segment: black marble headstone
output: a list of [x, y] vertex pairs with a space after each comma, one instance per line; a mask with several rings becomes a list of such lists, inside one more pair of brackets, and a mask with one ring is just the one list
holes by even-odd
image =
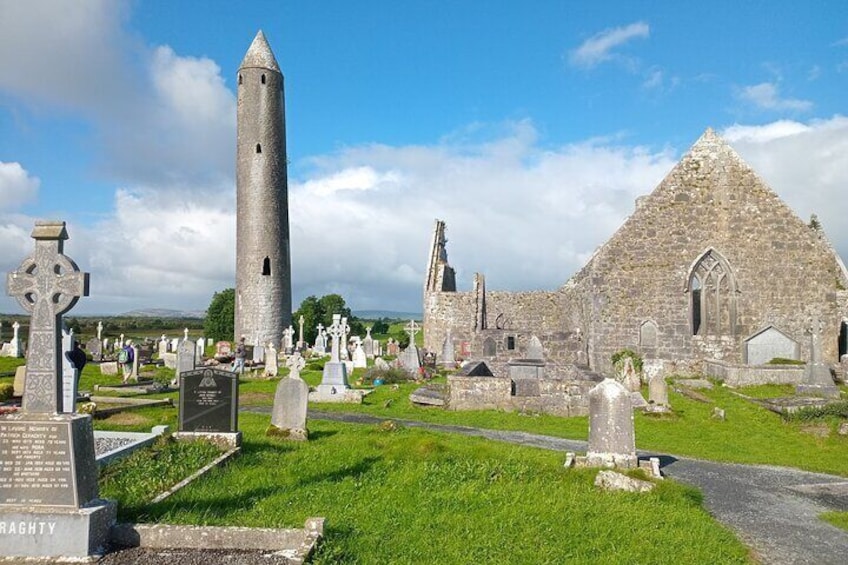
[[234, 433], [238, 431], [238, 379], [236, 374], [229, 371], [210, 368], [204, 368], [180, 373], [179, 432]]

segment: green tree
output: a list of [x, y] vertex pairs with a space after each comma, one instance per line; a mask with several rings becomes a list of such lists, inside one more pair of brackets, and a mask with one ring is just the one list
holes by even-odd
[[379, 335], [386, 334], [389, 330], [389, 323], [387, 318], [380, 318], [382, 319], [375, 320], [371, 326], [372, 328], [372, 335]]
[[339, 314], [343, 317], [349, 318], [348, 319], [349, 324], [352, 318], [350, 309], [346, 305], [344, 298], [338, 294], [331, 294], [320, 297], [319, 303], [323, 313], [323, 319], [322, 323], [326, 326], [332, 325], [332, 318], [334, 314]]
[[317, 335], [317, 327], [319, 323], [324, 323], [324, 311], [318, 298], [314, 296], [308, 296], [301, 304], [299, 309], [293, 314], [293, 320], [296, 324], [302, 315], [304, 319], [304, 340], [309, 344], [313, 344]]
[[207, 310], [206, 316], [203, 327], [205, 335], [214, 340], [234, 340], [235, 289], [229, 288], [215, 293]]

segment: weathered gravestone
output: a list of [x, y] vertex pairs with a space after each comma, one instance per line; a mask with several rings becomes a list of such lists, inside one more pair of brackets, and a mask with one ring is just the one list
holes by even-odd
[[101, 340], [95, 337], [93, 337], [86, 342], [86, 349], [91, 355], [93, 361], [98, 362], [102, 360], [103, 354], [102, 344]]
[[305, 366], [305, 361], [296, 350], [293, 355], [288, 359], [287, 364], [290, 370], [289, 376], [281, 380], [276, 389], [271, 421], [272, 425], [282, 431], [287, 439], [298, 440], [302, 441], [308, 439], [308, 434], [306, 425], [309, 387], [300, 377], [300, 372]]
[[362, 341], [362, 346], [367, 358], [372, 359], [375, 357], [376, 353], [375, 354], [374, 340], [371, 335], [372, 328], [369, 325], [366, 329], [366, 337]]
[[324, 331], [324, 327], [321, 323], [317, 327], [318, 332], [314, 343], [313, 350], [320, 355], [324, 355], [326, 351], [326, 342], [327, 344], [326, 336]]
[[265, 354], [265, 375], [269, 377], [274, 377], [278, 376], [279, 370], [279, 366], [278, 351], [270, 341]]
[[662, 413], [670, 411], [668, 395], [668, 387], [664, 376], [657, 374], [650, 379], [648, 384], [649, 392], [649, 405], [646, 411]]
[[93, 428], [90, 415], [60, 414], [62, 366], [61, 335], [62, 315], [73, 307], [80, 297], [88, 295], [88, 274], [80, 272], [75, 263], [63, 254], [63, 242], [68, 238], [64, 222], [37, 222], [31, 236], [36, 240], [35, 250], [7, 280], [7, 290], [31, 316], [27, 362], [22, 408], [19, 413], [0, 415], [0, 555], [8, 557], [19, 556], [46, 558], [84, 558], [97, 552], [107, 540], [109, 529], [115, 520], [116, 508], [113, 502], [98, 499], [97, 466], [95, 462]]
[[414, 320], [410, 320], [409, 324], [406, 325], [404, 329], [409, 335], [409, 345], [405, 350], [401, 352], [398, 358], [402, 367], [409, 372], [416, 375], [421, 367], [421, 359], [420, 352], [415, 343], [415, 336], [421, 328]]
[[24, 393], [24, 387], [26, 371], [26, 366], [24, 365], [16, 368], [16, 370], [13, 385], [13, 395], [17, 397], [22, 397]]
[[178, 376], [185, 372], [192, 371], [196, 368], [196, 344], [191, 340], [183, 340], [178, 347], [176, 361], [176, 375]]
[[357, 343], [356, 348], [353, 353], [352, 358], [354, 368], [367, 368], [367, 357], [365, 352], [360, 343]]
[[630, 393], [622, 384], [611, 378], [607, 378], [589, 391], [589, 434], [586, 464], [590, 466], [631, 468], [637, 466], [637, 458], [635, 448], [635, 437], [633, 415]]
[[821, 320], [813, 320], [808, 331], [810, 335], [810, 360], [806, 366], [803, 382], [796, 387], [796, 394], [829, 398], [840, 398], [840, 392], [834, 383], [829, 366], [822, 359], [821, 333], [823, 328]]
[[444, 367], [452, 369], [456, 367], [456, 359], [454, 345], [450, 330], [448, 330], [444, 342], [443, 342], [441, 355], [439, 360], [439, 364]]
[[238, 430], [238, 376], [232, 372], [213, 368], [203, 368], [184, 372], [179, 375], [180, 394], [179, 399], [178, 439], [191, 439], [203, 437], [233, 446], [240, 446], [241, 434]]

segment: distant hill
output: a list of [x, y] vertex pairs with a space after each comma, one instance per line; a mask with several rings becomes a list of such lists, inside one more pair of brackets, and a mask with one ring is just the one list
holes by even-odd
[[205, 318], [205, 311], [185, 311], [165, 309], [150, 308], [152, 309], [139, 309], [120, 314], [117, 316], [126, 317], [153, 318]]
[[352, 311], [352, 314], [356, 317], [362, 319], [374, 320], [383, 318], [407, 320], [412, 319], [419, 321], [423, 320], [423, 313], [417, 313], [377, 310], [362, 310], [360, 311]]

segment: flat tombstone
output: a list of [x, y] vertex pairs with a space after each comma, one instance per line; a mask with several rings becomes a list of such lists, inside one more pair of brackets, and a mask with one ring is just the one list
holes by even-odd
[[220, 433], [236, 433], [238, 426], [238, 378], [234, 373], [220, 369], [206, 368], [180, 373], [179, 432]]
[[302, 379], [286, 377], [281, 380], [276, 390], [271, 420], [272, 425], [281, 430], [289, 431], [289, 439], [306, 439], [306, 428], [309, 387]]
[[102, 358], [102, 343], [100, 339], [93, 337], [86, 342], [86, 349], [91, 355], [93, 361], [100, 361]]

